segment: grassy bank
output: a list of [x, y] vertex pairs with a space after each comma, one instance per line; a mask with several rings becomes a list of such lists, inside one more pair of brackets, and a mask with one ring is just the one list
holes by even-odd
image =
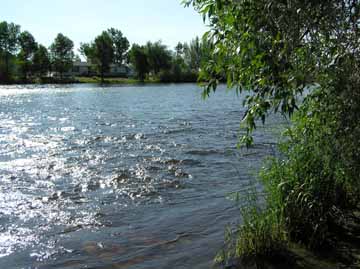
[[[336, 264], [342, 264], [346, 268], [359, 265], [360, 251], [360, 216], [358, 208], [360, 199], [360, 157], [359, 153], [360, 143], [360, 129], [357, 121], [360, 111], [360, 97], [355, 90], [360, 84], [360, 79], [355, 73], [347, 72], [309, 94], [302, 105], [292, 118], [292, 126], [286, 130], [279, 146], [280, 157], [269, 160], [261, 171], [259, 178], [264, 188], [260, 193], [255, 191], [243, 199], [241, 208], [242, 224], [233, 232], [227, 236], [225, 249], [218, 256], [218, 262], [225, 264], [232, 260], [237, 260], [236, 269], [249, 264], [258, 268], [339, 268]], [[346, 86], [347, 92], [339, 93]]]
[[[218, 255], [218, 263], [222, 265], [221, 268], [242, 269], [259, 269], [263, 268], [272, 269], [319, 269], [342, 268], [360, 268], [360, 207], [343, 212], [342, 217], [336, 220], [336, 229], [329, 233], [328, 238], [332, 240], [332, 245], [321, 249], [310, 249], [300, 243], [296, 243], [291, 241], [284, 241], [282, 247], [275, 250], [262, 256], [240, 256], [224, 261], [222, 254]], [[259, 225], [253, 227], [259, 231]]]

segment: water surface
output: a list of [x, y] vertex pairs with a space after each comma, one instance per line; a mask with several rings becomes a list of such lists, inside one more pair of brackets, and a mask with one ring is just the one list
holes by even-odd
[[232, 91], [228, 92], [223, 87], [207, 101], [201, 100], [201, 89], [191, 84], [175, 85], [127, 86], [102, 87], [93, 85], [8, 87], [0, 86], [0, 268], [210, 268], [215, 254], [222, 245], [225, 225], [239, 221], [238, 207], [226, 197], [233, 192], [244, 190], [260, 166], [263, 157], [273, 153], [274, 131], [277, 127], [276, 121], [270, 121], [266, 129], [262, 128], [255, 134], [255, 148], [249, 151], [240, 151], [236, 148], [239, 132], [239, 123], [243, 115], [242, 98]]

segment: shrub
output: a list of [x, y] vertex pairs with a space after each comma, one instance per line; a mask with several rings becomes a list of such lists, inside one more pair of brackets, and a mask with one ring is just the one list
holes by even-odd
[[360, 115], [359, 80], [356, 72], [348, 72], [336, 77], [322, 87], [314, 90], [307, 96], [298, 112], [294, 114], [291, 127], [284, 132], [283, 141], [279, 146], [280, 157], [269, 160], [260, 173], [265, 192], [266, 203], [261, 208], [259, 199], [251, 199], [249, 203], [245, 203], [242, 207], [243, 222], [234, 236], [228, 237], [226, 255], [222, 254], [223, 258], [235, 257], [252, 258], [258, 261], [263, 259], [258, 257], [268, 257], [281, 250], [290, 241], [302, 244], [309, 249], [316, 250], [335, 246], [332, 238], [341, 222], [344, 211], [357, 205], [359, 201], [360, 187], [359, 183], [360, 167], [359, 149], [360, 145], [360, 128], [357, 120]]

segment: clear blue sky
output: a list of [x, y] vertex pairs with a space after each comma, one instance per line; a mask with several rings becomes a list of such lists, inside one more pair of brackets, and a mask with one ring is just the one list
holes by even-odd
[[1, 0], [0, 17], [0, 21], [6, 21], [15, 23], [21, 25], [21, 29], [30, 31], [34, 36], [38, 42], [46, 46], [50, 45], [57, 33], [61, 32], [73, 40], [77, 49], [80, 42], [89, 42], [97, 35], [108, 28], [113, 27], [121, 30], [131, 43], [135, 43], [144, 44], [147, 40], [155, 41], [160, 39], [172, 49], [179, 41], [189, 41], [197, 35], [201, 35], [207, 30], [203, 24], [202, 17], [191, 8], [184, 8], [181, 4], [181, 0]]

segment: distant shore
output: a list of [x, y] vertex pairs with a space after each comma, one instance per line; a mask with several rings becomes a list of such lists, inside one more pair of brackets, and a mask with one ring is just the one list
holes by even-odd
[[0, 85], [21, 85], [44, 84], [83, 84], [87, 83], [96, 84], [139, 84], [162, 83], [197, 83], [197, 81], [163, 81], [159, 79], [154, 79], [150, 78], [143, 81], [133, 78], [127, 78], [117, 77], [105, 78], [103, 83], [100, 77], [93, 76], [95, 77], [79, 77], [59, 79], [50, 78], [46, 78], [39, 80], [29, 80], [25, 82], [16, 80], [6, 83], [0, 81]]

